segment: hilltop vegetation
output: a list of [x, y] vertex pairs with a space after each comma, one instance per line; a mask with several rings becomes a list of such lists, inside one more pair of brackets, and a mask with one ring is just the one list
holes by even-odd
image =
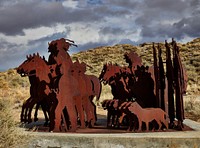
[[[94, 68], [88, 68], [88, 73], [90, 73], [94, 74], [98, 76], [101, 72], [103, 65], [107, 62], [117, 63], [118, 64], [122, 66], [127, 64], [124, 59], [124, 53], [132, 51], [135, 51], [142, 58], [143, 62], [144, 65], [148, 65], [149, 66], [153, 65], [153, 56], [152, 43], [144, 43], [138, 46], [134, 46], [129, 44], [125, 44], [117, 45], [113, 46], [99, 47], [75, 54], [71, 57], [75, 60], [77, 58], [81, 61], [82, 61]], [[200, 89], [200, 38], [199, 38], [185, 44], [183, 44], [177, 43], [180, 48], [180, 53], [182, 61], [183, 64], [187, 71], [188, 79], [188, 94], [197, 94], [198, 96]], [[164, 61], [166, 56], [164, 43], [159, 43], [162, 49], [162, 54]], [[154, 44], [157, 46], [158, 42]]]

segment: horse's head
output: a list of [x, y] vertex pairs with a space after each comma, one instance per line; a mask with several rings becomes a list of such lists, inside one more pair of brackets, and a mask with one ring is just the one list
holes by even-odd
[[126, 53], [125, 52], [124, 57], [126, 61], [126, 62], [129, 64], [130, 68], [131, 66], [134, 71], [137, 67], [136, 68], [137, 65], [141, 66], [142, 64], [142, 60], [138, 55], [138, 54], [132, 51], [130, 53]]
[[25, 76], [38, 75], [36, 74], [38, 70], [43, 71], [43, 69], [42, 65], [47, 63], [45, 61], [45, 60], [40, 57], [38, 53], [36, 54], [35, 54], [27, 56], [27, 59], [17, 68], [17, 72], [20, 74], [22, 75], [20, 76]]
[[114, 65], [111, 63], [108, 64], [105, 64], [103, 67], [103, 68], [99, 77], [100, 81], [103, 81], [105, 85], [106, 84], [109, 83], [111, 80], [111, 78], [114, 78], [118, 72], [119, 74], [120, 72], [119, 66], [115, 65]]

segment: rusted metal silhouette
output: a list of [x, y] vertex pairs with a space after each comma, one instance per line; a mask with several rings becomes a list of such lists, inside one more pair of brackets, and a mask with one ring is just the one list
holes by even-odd
[[[175, 41], [172, 41], [173, 57], [173, 62], [171, 59], [171, 54], [170, 47], [167, 42], [165, 43], [166, 51], [166, 62], [163, 62], [162, 55], [162, 50], [159, 43], [157, 49], [153, 42], [153, 57], [154, 61], [153, 66], [149, 67], [142, 64], [142, 61], [137, 54], [133, 52], [127, 53], [123, 56], [128, 64], [128, 67], [123, 67], [123, 68], [116, 64], [105, 64], [99, 77], [100, 80], [105, 84], [109, 84], [111, 87], [111, 91], [113, 95], [113, 100], [105, 100], [102, 105], [108, 112], [107, 125], [111, 126], [110, 125], [110, 119], [112, 119], [112, 125], [116, 125], [113, 122], [121, 124], [125, 115], [129, 118], [129, 130], [137, 129], [138, 124], [137, 119], [139, 123], [139, 130], [141, 130], [141, 121], [137, 115], [139, 111], [134, 110], [132, 105], [132, 113], [130, 105], [135, 101], [140, 107], [140, 111], [148, 111], [152, 110], [150, 114], [157, 114], [162, 116], [158, 116], [167, 129], [169, 121], [169, 128], [177, 128], [181, 130], [183, 127], [184, 114], [183, 105], [183, 95], [186, 91], [187, 85], [187, 77], [186, 72], [182, 65], [179, 53], [178, 47]], [[140, 116], [141, 120], [151, 122], [149, 121], [155, 120], [159, 126], [158, 129], [161, 129], [161, 123], [156, 117], [152, 117], [148, 118], [145, 114]], [[169, 112], [169, 117], [170, 121], [160, 117], [168, 114]], [[116, 98], [118, 105], [113, 106]], [[174, 123], [176, 117], [178, 121], [178, 125]], [[164, 63], [166, 63], [166, 74], [165, 72]], [[175, 94], [176, 104], [174, 98], [174, 91]], [[151, 123], [153, 125], [153, 129], [155, 123]], [[117, 117], [116, 119], [116, 115], [121, 115]], [[146, 129], [148, 131], [148, 124]], [[120, 114], [116, 112], [121, 112]]]
[[160, 94], [159, 89], [159, 72], [158, 68], [157, 55], [156, 49], [153, 43], [153, 54], [154, 64], [153, 62], [154, 70], [155, 84], [155, 88], [156, 92], [155, 90], [156, 94], [155, 92], [156, 98], [156, 106], [159, 107], [162, 105], [160, 104], [161, 102]]
[[[45, 104], [45, 108], [41, 108], [45, 111], [43, 112], [48, 111], [49, 119], [50, 119], [50, 123], [53, 123], [54, 110], [50, 109], [51, 104], [55, 104], [53, 103], [58, 101], [56, 99], [54, 96], [56, 96], [51, 94], [55, 92], [51, 92], [50, 83], [51, 81], [49, 77], [49, 74], [51, 74], [51, 68], [48, 66], [46, 61], [39, 56], [39, 54], [35, 55], [34, 53], [33, 57], [31, 54], [28, 58], [27, 56], [27, 60], [20, 65], [17, 70], [17, 72], [23, 74], [23, 73], [29, 76], [29, 77], [33, 77], [30, 75], [35, 75], [36, 79], [39, 81], [33, 82], [38, 84], [37, 88], [34, 89], [36, 95], [32, 96], [26, 102], [26, 103], [22, 106], [26, 108], [26, 110], [29, 110], [28, 115], [28, 122], [31, 122], [31, 113], [34, 106], [34, 105], [40, 103], [43, 107]], [[23, 109], [22, 107], [21, 119], [23, 122]], [[24, 118], [26, 119], [26, 113]], [[48, 122], [47, 118], [46, 121], [47, 122]], [[35, 73], [32, 72], [34, 71]], [[54, 125], [49, 125], [52, 126]]]
[[[85, 75], [87, 64], [78, 62], [78, 59], [74, 64], [71, 59], [71, 58], [67, 52], [69, 47], [72, 45], [76, 46], [73, 41], [62, 38], [51, 42], [49, 44], [48, 50], [50, 53], [49, 57], [47, 61], [39, 56], [39, 54], [35, 54], [27, 56], [27, 60], [22, 63], [17, 69], [17, 72], [23, 76], [28, 76], [31, 84], [30, 91], [30, 97], [24, 104], [22, 108], [21, 119], [22, 122], [32, 122], [31, 117], [31, 113], [35, 104], [36, 106], [36, 110], [34, 116], [34, 121], [37, 121], [37, 113], [39, 106], [42, 106], [47, 124], [50, 119], [49, 131], [76, 131], [77, 127], [84, 128], [87, 126], [93, 127], [97, 119], [96, 114], [96, 106], [93, 102], [94, 96], [98, 102], [101, 92], [101, 84], [99, 80], [96, 76], [92, 75]], [[47, 116], [46, 111], [48, 114]]]
[[174, 99], [174, 87], [173, 83], [174, 79], [174, 75], [173, 66], [171, 58], [171, 51], [168, 43], [166, 42], [168, 41], [165, 41], [166, 53], [166, 72], [167, 82], [168, 102], [168, 112], [170, 120], [170, 128], [173, 128], [174, 126], [175, 115], [175, 111], [174, 104], [175, 104]]
[[120, 112], [118, 108], [119, 100], [115, 99], [112, 100], [105, 100], [102, 102], [102, 106], [104, 110], [107, 110], [107, 127], [119, 127], [119, 120], [118, 120], [121, 115], [121, 110]]
[[132, 102], [128, 108], [131, 112], [137, 116], [139, 125], [138, 131], [141, 131], [142, 129], [142, 123], [143, 121], [146, 125], [146, 129], [148, 132], [149, 128], [149, 123], [154, 120], [156, 121], [158, 125], [159, 125], [158, 130], [161, 130], [162, 124], [163, 123], [168, 130], [168, 114], [164, 112], [161, 108], [143, 108], [136, 102]]
[[166, 88], [165, 84], [166, 86], [165, 81], [165, 77], [164, 66], [162, 56], [162, 50], [160, 46], [159, 45], [158, 43], [158, 58], [159, 62], [158, 60], [159, 65], [158, 63], [159, 69], [159, 87], [160, 89], [159, 94], [161, 102], [160, 101], [161, 106], [159, 107], [165, 111], [165, 106], [166, 102], [165, 97], [165, 88]]
[[175, 92], [176, 106], [176, 117], [178, 121], [178, 127], [180, 130], [184, 127], [183, 124], [183, 120], [185, 119], [184, 115], [183, 98], [184, 91], [185, 85], [184, 77], [183, 68], [180, 57], [179, 52], [179, 48], [174, 40], [172, 38], [173, 55], [174, 71]]
[[[21, 119], [22, 122], [32, 122], [31, 115], [32, 109], [36, 104], [36, 110], [34, 116], [34, 121], [38, 121], [37, 112], [40, 105], [45, 115], [46, 125], [49, 123], [49, 131], [70, 131], [75, 132], [79, 128], [93, 127], [97, 121], [96, 106], [93, 101], [95, 96], [98, 102], [101, 92], [101, 82], [110, 85], [113, 99], [102, 101], [102, 107], [107, 110], [107, 127], [119, 128], [123, 126], [128, 126], [128, 131], [138, 131], [145, 130], [147, 131], [156, 129], [160, 130], [164, 126], [168, 130], [168, 123], [170, 128], [178, 128], [180, 131], [183, 127], [184, 114], [183, 103], [183, 94], [186, 93], [187, 83], [187, 77], [186, 72], [182, 65], [178, 46], [173, 39], [171, 46], [165, 41], [166, 55], [166, 62], [163, 62], [162, 51], [161, 46], [156, 47], [153, 43], [153, 57], [154, 61], [151, 67], [146, 66], [142, 64], [142, 60], [136, 52], [124, 53], [124, 58], [128, 65], [127, 67], [116, 64], [109, 63], [105, 63], [98, 79], [95, 75], [86, 75], [87, 64], [77, 59], [74, 63], [68, 53], [68, 48], [72, 45], [76, 46], [73, 41], [62, 38], [49, 43], [48, 51], [50, 54], [47, 61], [38, 54], [29, 55], [25, 61], [17, 68], [17, 72], [23, 76], [28, 76], [30, 84], [30, 96], [22, 106]], [[146, 128], [142, 128], [142, 122], [145, 122]], [[178, 125], [175, 124], [175, 117], [178, 121]], [[173, 56], [171, 56], [171, 48], [173, 52]], [[167, 63], [165, 69], [163, 63]], [[175, 96], [176, 102], [174, 99], [174, 92]]]

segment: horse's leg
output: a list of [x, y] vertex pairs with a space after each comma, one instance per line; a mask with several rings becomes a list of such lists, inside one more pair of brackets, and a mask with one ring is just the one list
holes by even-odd
[[34, 122], [38, 121], [38, 120], [37, 116], [39, 108], [41, 104], [39, 103], [37, 103], [36, 106], [34, 117]]
[[21, 122], [25, 122], [25, 119], [24, 112], [26, 108], [27, 102], [27, 100], [23, 103], [20, 117], [21, 119], [20, 118]]
[[95, 122], [97, 121], [97, 115], [96, 110], [96, 106], [93, 102], [92, 99], [93, 101], [94, 96], [90, 96], [90, 99], [92, 104], [94, 108], [94, 112]]
[[107, 127], [111, 127], [110, 126], [111, 112], [113, 112], [109, 109], [107, 109]]
[[90, 100], [89, 96], [87, 99], [89, 98], [88, 106], [90, 113], [89, 111], [90, 115], [90, 123], [92, 127], [93, 127], [96, 121], [96, 114], [95, 116], [96, 112], [96, 107], [94, 103], [93, 104], [92, 100]]
[[31, 116], [32, 110], [34, 106], [37, 102], [38, 98], [34, 98], [29, 102], [29, 106], [28, 119], [28, 123], [31, 123], [32, 121]]
[[42, 110], [45, 118], [45, 121], [44, 126], [47, 126], [49, 121], [49, 116], [48, 118], [47, 111], [49, 114], [49, 111], [47, 110], [49, 110], [45, 101], [43, 100], [41, 103]]
[[94, 122], [91, 121], [94, 121], [93, 114], [92, 115], [93, 111], [93, 110], [91, 106], [91, 103], [88, 97], [84, 97], [83, 102], [84, 110], [86, 114], [87, 124], [88, 127], [90, 127], [94, 126]]
[[24, 114], [24, 118], [23, 118], [25, 123], [28, 122], [27, 118], [28, 116], [27, 115], [29, 110], [30, 102], [32, 101], [33, 97], [31, 97], [25, 102], [24, 107], [25, 112], [24, 110], [25, 113]]
[[113, 108], [112, 110], [112, 122], [111, 126], [114, 127], [115, 127], [116, 123], [115, 124], [116, 118], [115, 110]]

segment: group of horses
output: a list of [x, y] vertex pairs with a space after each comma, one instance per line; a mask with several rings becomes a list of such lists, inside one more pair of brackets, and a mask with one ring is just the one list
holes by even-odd
[[[73, 41], [63, 38], [56, 40], [49, 43], [48, 51], [50, 54], [47, 61], [38, 54], [29, 55], [25, 61], [17, 68], [17, 72], [22, 76], [28, 76], [30, 84], [30, 97], [23, 103], [21, 114], [21, 122], [32, 122], [31, 115], [33, 108], [36, 104], [36, 108], [34, 116], [34, 121], [38, 121], [37, 114], [40, 105], [42, 109], [45, 117], [45, 125], [49, 125], [49, 131], [53, 131], [57, 132], [62, 131], [70, 131], [74, 132], [78, 128], [93, 127], [97, 120], [96, 111], [96, 106], [93, 102], [94, 97], [99, 100], [101, 92], [101, 82], [110, 85], [113, 96], [113, 99], [109, 100], [104, 100], [102, 103], [102, 107], [108, 111], [107, 118], [107, 127], [119, 127], [122, 125], [128, 125], [128, 130], [143, 130], [142, 122], [145, 122], [146, 130], [155, 129], [168, 128], [169, 123], [174, 126], [175, 116], [175, 111], [179, 127], [183, 128], [184, 111], [183, 110], [183, 100], [182, 96], [186, 89], [186, 84], [187, 78], [185, 75], [185, 71], [182, 66], [177, 46], [175, 42], [172, 42], [173, 58], [173, 63], [171, 60], [171, 50], [167, 42], [165, 43], [166, 51], [166, 73], [164, 73], [164, 69], [160, 47], [158, 50], [158, 61], [155, 47], [153, 45], [153, 52], [154, 64], [150, 67], [143, 65], [142, 60], [137, 53], [132, 51], [124, 54], [124, 58], [128, 65], [122, 67], [117, 64], [107, 63], [104, 65], [98, 79], [95, 75], [87, 75], [86, 70], [87, 64], [78, 60], [78, 58], [74, 63], [67, 51], [71, 45], [75, 45]], [[174, 95], [176, 100], [176, 112], [175, 110]]]
[[[149, 124], [151, 124], [151, 129], [155, 129], [155, 126], [159, 131], [161, 127], [168, 128], [168, 123], [171, 128], [177, 128], [182, 131], [183, 125], [184, 116], [183, 101], [183, 95], [186, 91], [187, 83], [187, 76], [185, 70], [182, 65], [179, 53], [179, 49], [174, 40], [172, 40], [173, 62], [172, 63], [170, 51], [171, 52], [169, 44], [165, 41], [166, 53], [166, 73], [164, 73], [164, 63], [162, 59], [161, 53], [161, 49], [158, 45], [158, 54], [156, 53], [156, 49], [153, 44], [153, 56], [154, 62], [151, 67], [145, 66], [142, 63], [142, 59], [138, 55], [138, 54], [132, 51], [124, 54], [124, 58], [128, 65], [129, 66], [120, 66], [117, 64], [108, 63], [104, 64], [102, 71], [99, 77], [100, 81], [106, 84], [110, 85], [113, 96], [113, 100], [103, 100], [102, 107], [107, 110], [107, 127], [120, 127], [126, 120], [125, 124], [129, 126], [127, 130], [142, 130], [141, 125], [142, 121], [146, 123], [146, 128], [144, 127], [143, 129], [149, 130]], [[175, 117], [178, 121], [178, 124], [175, 123]]]
[[30, 97], [24, 103], [22, 107], [21, 118], [21, 122], [32, 122], [31, 115], [33, 107], [36, 105], [34, 121], [38, 121], [37, 114], [38, 109], [41, 105], [45, 118], [47, 126], [49, 123], [49, 131], [53, 131], [58, 132], [63, 130], [66, 131], [76, 131], [78, 127], [83, 128], [87, 126], [94, 126], [97, 119], [96, 114], [96, 107], [92, 100], [95, 96], [98, 102], [101, 92], [101, 84], [98, 78], [93, 75], [89, 75], [85, 74], [87, 65], [83, 62], [79, 62], [78, 58], [74, 63], [67, 51], [71, 45], [75, 45], [73, 41], [62, 38], [61, 39], [55, 40], [49, 43], [48, 52], [50, 52], [48, 62], [38, 54], [29, 55], [25, 61], [17, 68], [17, 72], [23, 76], [28, 76], [30, 83]]

